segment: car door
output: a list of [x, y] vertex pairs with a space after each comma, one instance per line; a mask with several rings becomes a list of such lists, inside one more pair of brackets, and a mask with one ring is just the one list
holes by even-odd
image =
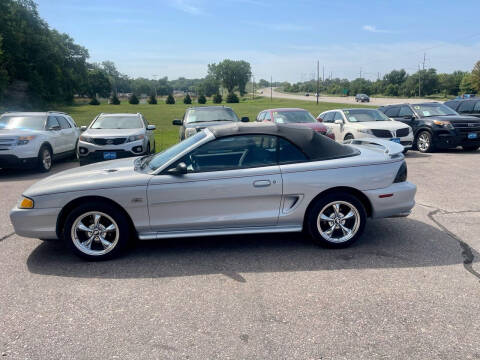
[[56, 117], [54, 116], [48, 116], [46, 125], [46, 129], [49, 135], [49, 141], [52, 147], [53, 154], [58, 154], [62, 152], [64, 146], [61, 131], [61, 127]]
[[154, 143], [154, 131], [152, 130], [148, 130], [148, 126], [149, 124], [147, 120], [142, 116], [142, 119], [145, 129], [146, 144], [150, 144], [150, 149], [153, 149]]
[[[148, 187], [148, 197], [151, 229], [156, 232], [171, 231], [273, 226], [277, 224], [282, 194], [282, 179], [276, 157], [276, 137], [263, 135], [238, 135], [213, 140], [193, 150], [161, 173], [152, 178]], [[188, 173], [181, 175], [169, 175], [169, 169], [174, 169], [181, 161], [187, 165]]]
[[76, 132], [70, 123], [65, 117], [61, 116], [56, 116], [57, 120], [59, 123], [61, 128], [60, 132], [61, 136], [61, 152], [73, 151], [76, 147]]
[[321, 114], [319, 117], [321, 117], [323, 121], [321, 122], [325, 124], [326, 128], [327, 126], [335, 135], [335, 139], [339, 140], [338, 139], [337, 134], [334, 132], [338, 131], [339, 126], [336, 125], [338, 124], [334, 124], [333, 119], [335, 115], [335, 112], [332, 111]]

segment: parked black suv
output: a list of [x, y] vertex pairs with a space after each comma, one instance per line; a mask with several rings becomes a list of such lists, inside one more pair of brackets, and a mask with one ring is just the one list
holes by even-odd
[[368, 95], [364, 94], [357, 94], [355, 97], [356, 102], [370, 102], [370, 99]]
[[220, 106], [201, 106], [199, 107], [192, 107], [187, 109], [182, 120], [178, 119], [173, 120], [173, 125], [181, 126], [179, 133], [180, 142], [181, 141], [193, 135], [207, 127], [218, 125], [227, 124], [233, 122], [249, 122], [249, 117], [242, 117], [240, 121], [239, 117], [236, 114], [230, 107]]
[[445, 102], [444, 104], [448, 106], [457, 112], [462, 115], [470, 115], [480, 117], [480, 98], [476, 97], [478, 98], [457, 99]]
[[378, 108], [392, 119], [406, 123], [412, 127], [414, 134], [414, 145], [420, 152], [431, 152], [438, 148], [454, 148], [461, 145], [465, 151], [476, 151], [480, 146], [480, 119], [470, 116], [461, 115], [446, 105], [435, 102], [431, 103], [413, 104], [402, 104], [385, 106]]

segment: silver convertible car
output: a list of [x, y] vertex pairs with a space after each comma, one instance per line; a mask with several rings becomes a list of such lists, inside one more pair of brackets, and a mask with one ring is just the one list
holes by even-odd
[[90, 260], [111, 258], [121, 253], [131, 240], [276, 232], [307, 232], [316, 243], [330, 247], [343, 247], [349, 245], [362, 235], [367, 217], [376, 218], [408, 215], [414, 205], [415, 185], [406, 181], [407, 171], [402, 146], [389, 141], [374, 139], [350, 140], [350, 144], [340, 144], [305, 127], [290, 125], [264, 123], [234, 124], [208, 128], [158, 154], [105, 162], [65, 171], [41, 180], [25, 191], [17, 206], [10, 212], [11, 220], [18, 235], [43, 239], [63, 239], [77, 255]]

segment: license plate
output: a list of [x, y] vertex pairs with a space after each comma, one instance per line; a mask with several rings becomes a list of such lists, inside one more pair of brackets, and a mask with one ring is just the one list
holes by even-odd
[[478, 136], [478, 134], [476, 133], [469, 133], [468, 135], [468, 139], [476, 139]]
[[103, 153], [103, 157], [105, 160], [109, 160], [116, 159], [117, 155], [116, 152], [105, 152]]
[[390, 140], [390, 141], [400, 144], [400, 138], [393, 138], [391, 139]]

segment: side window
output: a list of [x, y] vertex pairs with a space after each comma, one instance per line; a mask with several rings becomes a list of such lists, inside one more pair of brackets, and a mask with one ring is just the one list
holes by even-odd
[[54, 128], [59, 129], [60, 127], [60, 125], [56, 117], [52, 116], [49, 116], [47, 120], [47, 122], [46, 129], [48, 130]]
[[338, 111], [336, 111], [334, 116], [333, 121], [338, 120], [344, 120], [342, 114]]
[[62, 116], [56, 116], [56, 118], [62, 129], [66, 129], [71, 128], [71, 126], [69, 122]]
[[76, 128], [78, 128], [78, 126], [72, 117], [67, 115], [67, 117], [71, 124], [74, 124], [72, 125]]
[[475, 103], [474, 110], [473, 112], [479, 114], [480, 112], [480, 101], [478, 101]]
[[457, 110], [459, 103], [458, 101], [449, 101], [447, 102], [443, 103], [454, 110]]
[[260, 112], [259, 115], [258, 115], [256, 120], [260, 122], [263, 121], [264, 115], [265, 117], [265, 112]]
[[296, 146], [289, 141], [279, 137], [278, 144], [278, 160], [280, 164], [296, 163], [308, 161], [308, 159], [304, 153]]
[[458, 109], [458, 112], [463, 113], [467, 112], [468, 113], [473, 112], [474, 107], [475, 105], [475, 101], [463, 101], [460, 105]]
[[411, 110], [409, 106], [401, 106], [400, 109], [398, 117], [413, 116], [414, 114], [412, 110]]
[[323, 118], [323, 122], [330, 123], [332, 123], [333, 122], [334, 112], [328, 112], [328, 114], [327, 112]]
[[141, 118], [144, 124], [145, 128], [149, 127], [148, 126], [148, 121], [142, 116]]
[[397, 117], [399, 116], [399, 112], [400, 108], [398, 107], [390, 107], [392, 108], [388, 108], [383, 112], [389, 117]]
[[266, 111], [265, 114], [265, 116], [263, 120], [266, 121], [271, 121], [272, 119], [271, 120], [271, 115], [270, 111]]
[[172, 165], [170, 168], [176, 167], [178, 163], [183, 162], [187, 165], [188, 172], [206, 172], [232, 170], [246, 168], [269, 166], [277, 164], [276, 154], [277, 140], [276, 136], [260, 135], [237, 135], [214, 140], [194, 150]]

